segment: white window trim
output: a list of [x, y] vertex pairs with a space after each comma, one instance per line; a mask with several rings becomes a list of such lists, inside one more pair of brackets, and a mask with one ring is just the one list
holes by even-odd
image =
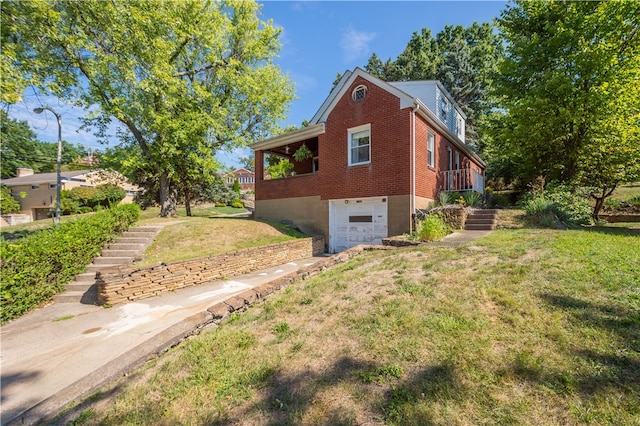
[[[348, 166], [354, 166], [370, 164], [371, 162], [371, 145], [372, 141], [371, 128], [371, 124], [369, 123], [367, 124], [348, 129], [348, 137], [347, 141], [348, 155]], [[361, 162], [355, 163], [352, 162], [352, 148], [351, 144], [352, 136], [355, 133], [361, 132], [366, 130], [369, 132], [369, 160], [365, 162]]]
[[[435, 134], [428, 130], [427, 135], [427, 163], [428, 167], [435, 168]], [[429, 152], [431, 152], [431, 156], [429, 159]], [[430, 142], [432, 142], [432, 146], [431, 144]]]

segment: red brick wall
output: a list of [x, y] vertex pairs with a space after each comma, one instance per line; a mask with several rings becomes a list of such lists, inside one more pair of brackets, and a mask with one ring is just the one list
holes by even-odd
[[[363, 79], [357, 79], [333, 109], [326, 122], [326, 133], [320, 136], [319, 146], [321, 199], [334, 199], [360, 197], [384, 196], [408, 194], [410, 190], [410, 137], [411, 133], [410, 118], [410, 109], [400, 110], [399, 98]], [[348, 129], [366, 124], [371, 124], [370, 142], [371, 146], [371, 163], [364, 165], [348, 166]], [[362, 101], [357, 103], [352, 100], [351, 95], [353, 89], [360, 84], [366, 85], [368, 89], [367, 97]]]

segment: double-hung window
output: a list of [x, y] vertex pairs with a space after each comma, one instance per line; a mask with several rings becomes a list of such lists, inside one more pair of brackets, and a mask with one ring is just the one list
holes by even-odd
[[348, 142], [349, 144], [348, 161], [349, 166], [370, 163], [371, 153], [370, 137], [371, 135], [370, 124], [359, 126], [348, 130]]
[[427, 151], [427, 163], [429, 167], [435, 167], [435, 136], [432, 132], [428, 132]]

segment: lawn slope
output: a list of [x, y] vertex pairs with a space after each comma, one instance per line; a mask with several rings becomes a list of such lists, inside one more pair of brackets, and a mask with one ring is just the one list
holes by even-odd
[[458, 248], [436, 247], [365, 253], [335, 269], [291, 287], [216, 328], [186, 342], [116, 386], [120, 392], [97, 395], [76, 424], [346, 425], [353, 424], [432, 425], [522, 424], [527, 425], [639, 425], [640, 411], [640, 237], [639, 232], [606, 227], [590, 230], [499, 230], [469, 246]]

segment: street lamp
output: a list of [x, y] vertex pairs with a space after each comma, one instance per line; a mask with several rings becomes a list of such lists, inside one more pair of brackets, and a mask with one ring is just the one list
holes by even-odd
[[61, 210], [60, 202], [61, 200], [61, 155], [62, 151], [61, 136], [61, 115], [55, 112], [51, 107], [47, 106], [39, 107], [33, 110], [36, 114], [40, 114], [46, 110], [50, 111], [57, 119], [58, 127], [58, 138], [57, 161], [57, 168], [56, 191], [56, 206], [54, 224], [58, 226], [60, 222]]

